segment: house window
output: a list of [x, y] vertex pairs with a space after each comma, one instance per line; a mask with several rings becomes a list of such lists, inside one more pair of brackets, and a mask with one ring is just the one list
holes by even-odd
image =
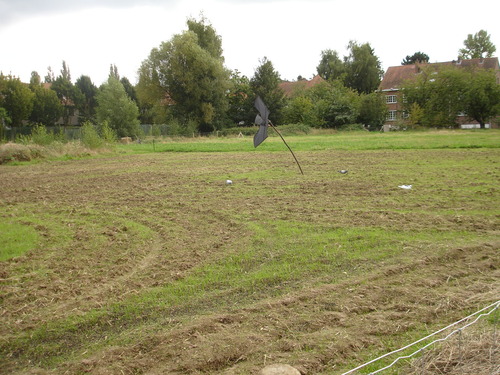
[[392, 121], [396, 120], [396, 115], [397, 111], [395, 110], [390, 110], [388, 113], [387, 119], [388, 121]]
[[386, 102], [387, 104], [392, 103], [397, 103], [397, 96], [395, 95], [387, 95], [386, 98]]

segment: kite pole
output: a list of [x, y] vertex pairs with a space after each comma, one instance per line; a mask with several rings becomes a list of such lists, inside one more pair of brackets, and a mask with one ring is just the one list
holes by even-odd
[[271, 126], [280, 137], [291, 153], [296, 163], [297, 164], [302, 175], [304, 175], [303, 171], [298, 161], [298, 160], [292, 150], [289, 146], [285, 140], [282, 135], [272, 123], [269, 119], [268, 121], [269, 125]]
[[291, 153], [300, 170], [301, 174], [304, 175], [303, 171], [295, 155], [281, 134], [268, 118], [270, 113], [269, 109], [267, 107], [260, 97], [261, 96], [257, 96], [254, 103], [255, 108], [257, 109], [259, 113], [256, 117], [255, 124], [259, 125], [259, 129], [254, 138], [254, 147], [256, 147], [262, 143], [267, 137], [267, 127], [270, 126], [275, 130]]

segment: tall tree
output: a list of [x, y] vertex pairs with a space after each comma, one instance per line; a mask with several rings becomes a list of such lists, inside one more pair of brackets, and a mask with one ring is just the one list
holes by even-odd
[[467, 96], [467, 90], [465, 70], [454, 67], [441, 66], [437, 69], [434, 67], [429, 67], [413, 79], [404, 83], [402, 88], [405, 96], [405, 106], [412, 118], [412, 109], [418, 109], [418, 115], [421, 122], [419, 125], [441, 127], [457, 126], [457, 115], [464, 110], [464, 100]]
[[217, 35], [216, 31], [207, 19], [202, 15], [199, 21], [193, 18], [189, 18], [187, 21], [188, 30], [194, 32], [197, 36], [197, 42], [199, 46], [210, 54], [211, 56], [224, 62], [223, 52], [222, 45], [222, 41], [221, 36]]
[[[151, 78], [158, 79], [158, 84], [163, 88], [163, 98], [165, 105], [172, 104], [176, 115], [185, 125], [190, 120], [197, 122], [200, 132], [208, 132], [222, 126], [227, 107], [227, 91], [229, 87], [229, 72], [223, 65], [223, 58], [217, 54], [218, 48], [211, 48], [218, 45], [218, 41], [208, 42], [210, 38], [219, 39], [211, 25], [207, 25], [205, 20], [198, 21], [199, 25], [194, 21], [190, 20], [190, 27], [197, 32], [189, 30], [173, 36], [170, 41], [162, 43], [160, 47], [152, 51], [148, 62], [143, 63], [143, 67], [148, 67], [156, 70], [156, 74], [150, 74]], [[147, 73], [152, 71], [147, 69], [141, 70], [141, 72]], [[198, 35], [201, 35], [202, 44]]]
[[321, 59], [319, 64], [316, 69], [319, 75], [326, 80], [341, 79], [346, 72], [346, 70], [343, 62], [338, 55], [337, 51], [328, 49], [321, 52]]
[[62, 75], [60, 75], [63, 79], [68, 81], [71, 82], [71, 76], [69, 67], [63, 59], [62, 65], [61, 74]]
[[124, 87], [127, 94], [136, 104], [138, 104], [138, 100], [135, 88], [134, 87], [131, 83], [127, 77], [124, 77], [120, 78], [120, 81]]
[[19, 78], [11, 76], [4, 76], [0, 74], [0, 107], [4, 108], [6, 112], [6, 117], [10, 119], [12, 126], [21, 126], [24, 120], [28, 120], [33, 108], [34, 95], [27, 85], [21, 82]]
[[228, 97], [229, 107], [227, 113], [228, 119], [232, 125], [243, 123], [247, 125], [252, 124], [255, 118], [255, 110], [253, 105], [254, 101], [254, 96], [251, 89], [249, 79], [238, 71], [233, 71], [231, 74], [231, 86]]
[[266, 57], [265, 57], [259, 61], [260, 63], [250, 81], [250, 85], [255, 95], [260, 96], [267, 106], [270, 112], [270, 118], [274, 124], [279, 124], [282, 119], [282, 113], [285, 103], [285, 98], [283, 90], [279, 86], [281, 79], [279, 73], [275, 70], [271, 61]]
[[40, 85], [32, 87], [32, 90], [34, 94], [33, 108], [29, 119], [32, 123], [41, 124], [48, 126], [53, 126], [59, 119], [63, 113], [63, 107], [56, 93], [52, 90], [45, 88]]
[[34, 87], [41, 86], [41, 78], [38, 72], [34, 71], [31, 73], [30, 82], [30, 87], [33, 91]]
[[464, 80], [466, 87], [466, 94], [463, 101], [463, 110], [465, 114], [479, 123], [481, 128], [485, 128], [486, 123], [500, 113], [500, 86], [497, 82], [497, 78], [494, 71], [477, 68], [466, 72], [466, 76]]
[[428, 63], [429, 61], [429, 56], [426, 54], [422, 52], [415, 52], [412, 56], [408, 55], [402, 60], [401, 65], [411, 65], [417, 63]]
[[381, 94], [377, 92], [373, 92], [373, 93], [361, 95], [360, 98], [360, 103], [358, 121], [360, 123], [369, 126], [370, 129], [374, 130], [378, 128], [383, 125], [386, 119], [387, 115], [387, 106], [385, 102], [385, 98]]
[[75, 111], [80, 105], [84, 98], [82, 93], [79, 88], [74, 85], [71, 81], [71, 76], [69, 67], [64, 60], [63, 63], [63, 67], [60, 74], [51, 84], [51, 89], [55, 91], [63, 106], [63, 115], [64, 125], [69, 125], [71, 116], [75, 115]]
[[100, 90], [97, 95], [97, 104], [96, 113], [98, 122], [102, 123], [107, 122], [111, 129], [115, 130], [119, 137], [131, 136], [129, 137], [138, 137], [140, 133], [139, 122], [139, 111], [137, 105], [127, 95], [123, 86], [117, 78], [110, 76], [107, 81], [102, 85]]
[[110, 67], [109, 77], [113, 77], [118, 80], [120, 80], [120, 76], [119, 75], [117, 66], [115, 64], [111, 64]]
[[78, 107], [82, 121], [83, 122], [88, 121], [92, 121], [95, 116], [95, 111], [97, 104], [96, 97], [98, 89], [94, 84], [89, 76], [82, 75], [75, 81], [75, 86], [79, 89], [83, 96], [81, 101]]
[[170, 104], [174, 104], [169, 99], [170, 97], [166, 89], [160, 81], [159, 74], [159, 68], [162, 63], [159, 58], [159, 49], [154, 48], [147, 59], [142, 62], [138, 72], [139, 79], [136, 88], [136, 92], [139, 104], [140, 116], [142, 123], [149, 124], [166, 124], [170, 115]]
[[312, 114], [316, 126], [327, 128], [333, 128], [355, 123], [359, 113], [359, 94], [354, 90], [345, 86], [339, 80], [335, 80], [318, 84], [307, 91], [307, 96], [311, 99], [314, 106]]
[[47, 74], [44, 78], [44, 82], [47, 83], [51, 83], [55, 81], [55, 76], [54, 72], [53, 72], [51, 67], [49, 66], [47, 69]]
[[4, 94], [3, 94], [6, 84], [6, 78], [0, 70], [0, 141], [4, 139], [6, 134], [7, 127], [11, 122], [11, 120], [6, 109], [2, 106], [4, 106]]
[[317, 126], [317, 119], [313, 115], [314, 103], [311, 98], [306, 95], [301, 95], [292, 98], [288, 100], [287, 104], [284, 109], [284, 119], [285, 123], [292, 124], [303, 124], [311, 126]]
[[464, 46], [466, 47], [459, 50], [459, 59], [464, 59], [481, 58], [488, 57], [486, 58], [492, 57], [497, 48], [494, 45], [490, 40], [490, 36], [485, 30], [481, 30], [474, 35], [468, 34], [467, 40], [464, 40]]
[[10, 117], [9, 117], [6, 109], [0, 106], [0, 140], [4, 139], [6, 135], [7, 126], [11, 123], [11, 121]]
[[383, 72], [380, 61], [369, 44], [367, 43], [360, 45], [354, 41], [350, 41], [348, 47], [350, 54], [344, 58], [344, 62], [347, 72], [344, 81], [344, 85], [355, 90], [359, 93], [370, 93], [374, 91], [378, 88]]

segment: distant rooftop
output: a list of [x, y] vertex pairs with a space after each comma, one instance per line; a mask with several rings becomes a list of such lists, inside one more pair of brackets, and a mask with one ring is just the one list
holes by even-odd
[[427, 67], [454, 66], [466, 67], [473, 66], [479, 66], [488, 69], [499, 70], [499, 61], [497, 57], [491, 58], [481, 58], [462, 60], [434, 63], [418, 63], [409, 65], [405, 65], [389, 67], [386, 72], [379, 87], [381, 91], [385, 90], [398, 89], [402, 82], [414, 76]]
[[281, 82], [279, 86], [284, 92], [286, 97], [292, 97], [297, 91], [310, 89], [320, 83], [325, 82], [325, 80], [321, 76], [317, 75], [310, 80], [289, 81], [285, 81]]

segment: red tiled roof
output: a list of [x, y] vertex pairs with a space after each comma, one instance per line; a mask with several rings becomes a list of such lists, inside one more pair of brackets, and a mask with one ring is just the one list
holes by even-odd
[[500, 71], [498, 58], [494, 57], [495, 58], [471, 59], [465, 60], [434, 63], [419, 63], [410, 65], [394, 66], [388, 68], [379, 86], [379, 90], [383, 91], [384, 90], [398, 89], [402, 83], [404, 81], [412, 77], [426, 67], [453, 66], [463, 67], [476, 66], [482, 67], [486, 69], [492, 69]]
[[415, 75], [418, 71], [417, 65], [414, 64], [410, 65], [406, 65], [389, 67], [382, 80], [379, 86], [379, 90], [385, 90], [398, 89], [401, 83]]
[[285, 96], [289, 97], [293, 96], [293, 94], [299, 90], [306, 90], [311, 88], [320, 83], [325, 82], [325, 80], [321, 76], [317, 75], [310, 80], [291, 81], [284, 81], [279, 84], [279, 87], [285, 92]]

